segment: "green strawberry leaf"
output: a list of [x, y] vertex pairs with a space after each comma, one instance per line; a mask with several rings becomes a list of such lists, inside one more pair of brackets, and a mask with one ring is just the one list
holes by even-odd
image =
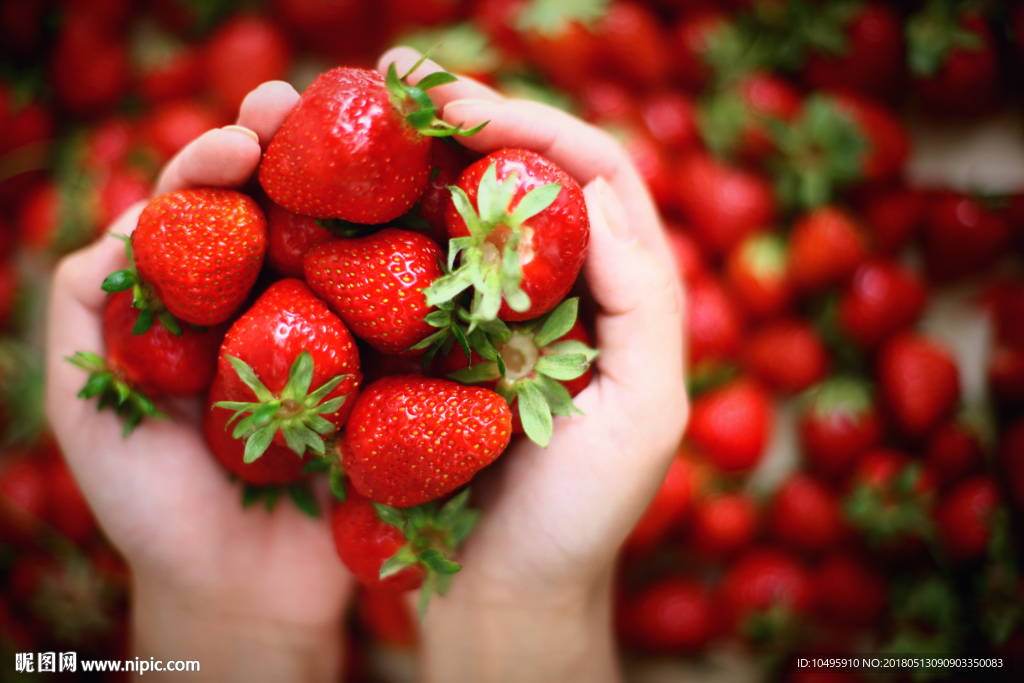
[[288, 486], [288, 493], [290, 498], [300, 510], [308, 516], [314, 518], [320, 518], [320, 512], [319, 506], [314, 496], [308, 486], [305, 482], [297, 482]]
[[538, 387], [533, 382], [525, 381], [518, 384], [516, 388], [516, 394], [520, 418], [526, 435], [535, 443], [544, 448], [549, 444], [553, 431], [552, 413], [547, 401]]
[[67, 361], [89, 373], [86, 383], [78, 393], [78, 397], [87, 400], [98, 397], [98, 411], [109, 407], [124, 421], [123, 434], [125, 438], [147, 417], [158, 419], [171, 419], [171, 416], [157, 409], [151, 399], [137, 387], [120, 378], [110, 367], [105, 359], [92, 352], [77, 352], [74, 356], [66, 357]]

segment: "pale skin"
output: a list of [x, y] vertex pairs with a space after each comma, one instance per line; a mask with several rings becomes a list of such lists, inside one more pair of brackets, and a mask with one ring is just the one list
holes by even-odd
[[[508, 99], [469, 79], [431, 90], [447, 122], [468, 127], [491, 121], [480, 134], [459, 141], [479, 153], [520, 146], [547, 156], [581, 182], [591, 219], [591, 242], [583, 273], [599, 311], [594, 322], [599, 357], [594, 382], [574, 400], [586, 416], [556, 419], [553, 439], [546, 450], [520, 440], [473, 485], [484, 518], [460, 554], [463, 568], [446, 598], [434, 598], [423, 626], [422, 679], [428, 681], [612, 682], [620, 680], [610, 625], [611, 580], [615, 553], [659, 485], [685, 426], [688, 410], [683, 379], [682, 293], [653, 202], [622, 150], [610, 137], [574, 118], [540, 104]], [[287, 503], [272, 512], [239, 508], [239, 492], [207, 450], [198, 428], [199, 401], [178, 401], [166, 406], [178, 421], [147, 421], [124, 441], [116, 417], [76, 398], [85, 374], [62, 359], [81, 349], [103, 354], [100, 318], [105, 296], [98, 286], [107, 274], [126, 265], [121, 243], [108, 237], [66, 258], [57, 270], [51, 303], [48, 354], [48, 414], [71, 466], [105, 531], [126, 557], [134, 574], [133, 623], [135, 654], [143, 658], [201, 660], [203, 679], [222, 681], [337, 680], [341, 657], [341, 616], [353, 590], [352, 580], [335, 555], [327, 522], [308, 519]], [[299, 96], [287, 83], [263, 84], [243, 102], [236, 127], [208, 132], [185, 148], [163, 171], [154, 194], [192, 186], [238, 187], [254, 174], [261, 153]], [[419, 56], [401, 47], [381, 57], [381, 72], [393, 61], [404, 74]], [[142, 205], [131, 208], [109, 231], [129, 235]], [[409, 79], [413, 82], [439, 67], [428, 61]]]

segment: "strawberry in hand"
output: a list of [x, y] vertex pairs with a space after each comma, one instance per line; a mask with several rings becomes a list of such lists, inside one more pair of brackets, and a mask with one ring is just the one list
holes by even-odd
[[[553, 309], [569, 291], [585, 259], [589, 237], [589, 222], [581, 188], [566, 172], [540, 155], [523, 149], [504, 149], [492, 153], [469, 166], [452, 189], [452, 201], [447, 210], [446, 221], [450, 237], [448, 265], [454, 272], [436, 281], [426, 292], [428, 305], [436, 305], [448, 301], [472, 285], [475, 291], [470, 311], [472, 321], [485, 321], [500, 318], [507, 321], [531, 320]], [[461, 264], [456, 270], [455, 261], [461, 254]]]
[[354, 68], [338, 67], [320, 75], [307, 89], [270, 142], [259, 171], [260, 184], [274, 202], [295, 213], [320, 218], [336, 218], [363, 224], [381, 224], [399, 217], [412, 208], [426, 188], [431, 171], [431, 136], [472, 135], [483, 126], [467, 131], [440, 121], [426, 90], [453, 82], [456, 77], [445, 72], [435, 73], [411, 87], [405, 77], [399, 78], [393, 64], [384, 78], [374, 72]]

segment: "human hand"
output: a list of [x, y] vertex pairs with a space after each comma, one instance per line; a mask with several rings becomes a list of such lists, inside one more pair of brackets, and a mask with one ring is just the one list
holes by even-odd
[[[446, 598], [433, 601], [424, 624], [426, 680], [604, 681], [616, 678], [610, 631], [610, 582], [615, 554], [661, 482], [686, 424], [688, 406], [684, 383], [682, 323], [683, 300], [659, 217], [648, 192], [620, 146], [610, 136], [565, 113], [534, 102], [510, 100], [474, 81], [464, 79], [429, 91], [447, 123], [470, 128], [489, 120], [484, 130], [459, 142], [482, 154], [506, 147], [524, 147], [551, 159], [583, 185], [591, 222], [590, 246], [583, 273], [598, 310], [595, 322], [598, 371], [588, 388], [573, 400], [584, 416], [556, 418], [553, 436], [546, 450], [522, 438], [493, 466], [477, 475], [473, 486], [484, 515], [460, 555], [463, 566]], [[393, 61], [401, 74], [413, 66], [421, 55], [405, 47], [387, 52], [378, 63], [382, 74]], [[409, 77], [413, 83], [440, 67], [428, 61]]]
[[[336, 680], [340, 666], [342, 611], [352, 591], [352, 580], [337, 558], [326, 519], [311, 519], [289, 504], [280, 503], [271, 514], [261, 507], [242, 509], [239, 490], [209, 451], [200, 430], [202, 399], [176, 400], [160, 405], [174, 420], [146, 420], [125, 440], [120, 421], [110, 410], [96, 414], [94, 403], [76, 397], [87, 376], [64, 359], [83, 349], [104, 355], [101, 321], [106, 296], [99, 286], [108, 274], [127, 266], [122, 241], [107, 237], [64, 259], [56, 270], [50, 304], [47, 355], [47, 413], [56, 436], [103, 529], [131, 565], [133, 580], [133, 624], [137, 655], [166, 660], [179, 659], [200, 660], [202, 679], [221, 681]], [[241, 107], [237, 126], [208, 132], [187, 146], [164, 168], [154, 195], [193, 186], [239, 187], [253, 175], [265, 147], [299, 97], [286, 82], [270, 82], [251, 92]], [[132, 233], [144, 203], [133, 206], [108, 229], [117, 236]]]

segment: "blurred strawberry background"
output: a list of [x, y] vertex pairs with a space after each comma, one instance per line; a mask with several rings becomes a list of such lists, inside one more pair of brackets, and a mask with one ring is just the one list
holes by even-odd
[[[471, 75], [514, 96], [539, 99], [604, 127], [625, 144], [662, 211], [688, 294], [691, 426], [664, 484], [623, 550], [615, 620], [631, 682], [716, 680], [857, 681], [855, 673], [792, 670], [787, 653], [870, 653], [997, 656], [1024, 667], [1024, 587], [1020, 539], [1024, 493], [1024, 130], [1020, 114], [1024, 65], [1024, 7], [1019, 3], [941, 0], [267, 0], [0, 0], [0, 384], [3, 454], [0, 463], [0, 681], [12, 675], [13, 653], [76, 649], [81, 657], [126, 657], [126, 569], [97, 527], [42, 418], [41, 324], [49, 275], [58, 256], [91, 241], [127, 206], [146, 197], [161, 165], [205, 129], [230, 124], [244, 95], [264, 80], [287, 79], [300, 89], [334, 64], [371, 66], [384, 47], [400, 43], [427, 50], [448, 70]], [[352, 613], [347, 681], [413, 681], [416, 627], [396, 597], [363, 592]], [[905, 678], [975, 680], [950, 671], [904, 671]]]

